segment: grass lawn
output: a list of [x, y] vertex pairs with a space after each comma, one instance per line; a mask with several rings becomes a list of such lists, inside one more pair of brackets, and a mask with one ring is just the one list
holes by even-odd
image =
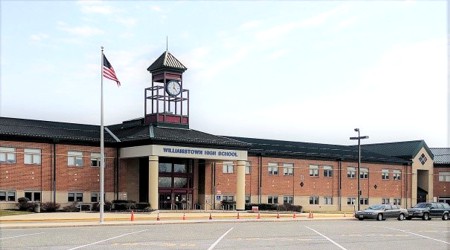
[[11, 210], [1, 210], [0, 208], [0, 217], [5, 216], [16, 215], [20, 215], [32, 213], [27, 211]]

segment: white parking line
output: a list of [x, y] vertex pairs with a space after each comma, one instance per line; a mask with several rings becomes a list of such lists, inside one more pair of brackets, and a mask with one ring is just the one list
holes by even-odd
[[0, 240], [7, 239], [17, 238], [22, 237], [28, 236], [41, 234], [45, 232], [40, 232], [38, 233], [27, 234], [19, 235], [15, 236], [7, 237], [0, 238]]
[[139, 231], [133, 232], [132, 232], [120, 235], [106, 239], [99, 241], [84, 245], [79, 246], [74, 248], [68, 249], [71, 250], [78, 249], [93, 245], [104, 242], [114, 239], [122, 237], [133, 234], [142, 233], [140, 232], [148, 231], [148, 229], [147, 229]]
[[233, 230], [233, 227], [231, 228], [220, 237], [208, 248], [208, 250], [212, 250], [230, 231]]
[[346, 250], [348, 250], [342, 246], [326, 236], [315, 230], [307, 226], [304, 226], [307, 228], [318, 234], [326, 239], [341, 249]]
[[433, 238], [423, 235], [411, 232], [406, 231], [406, 230], [397, 229], [395, 228], [385, 227], [383, 228], [399, 231], [410, 234], [414, 235], [428, 239], [444, 243], [450, 245], [450, 242], [448, 242], [441, 240]]

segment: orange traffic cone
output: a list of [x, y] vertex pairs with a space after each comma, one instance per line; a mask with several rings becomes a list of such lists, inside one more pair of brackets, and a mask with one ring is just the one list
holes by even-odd
[[280, 217], [279, 213], [277, 213], [277, 219], [281, 218]]
[[311, 209], [308, 216], [308, 218], [312, 218], [312, 216]]
[[134, 212], [132, 209], [131, 213], [131, 217], [130, 220], [133, 221], [135, 220], [134, 216]]
[[212, 217], [210, 212], [209, 220], [212, 220]]
[[183, 215], [182, 220], [185, 220], [186, 219], [185, 214], [184, 212]]
[[237, 215], [237, 219], [240, 219], [240, 216], [238, 211]]
[[296, 217], [296, 213], [294, 211], [293, 216], [294, 220]]
[[157, 221], [160, 221], [159, 211], [157, 214]]
[[257, 219], [260, 219], [260, 213], [258, 211]]

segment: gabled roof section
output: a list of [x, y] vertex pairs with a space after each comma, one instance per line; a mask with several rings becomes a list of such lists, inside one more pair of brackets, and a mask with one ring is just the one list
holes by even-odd
[[368, 150], [376, 153], [394, 157], [402, 158], [408, 160], [409, 160], [415, 157], [423, 146], [427, 152], [433, 160], [433, 153], [427, 145], [424, 140], [416, 140], [414, 141], [394, 142], [390, 143], [366, 144], [362, 145], [363, 150]]
[[122, 144], [127, 146], [132, 145], [155, 144], [165, 144], [207, 147], [232, 148], [248, 149], [251, 146], [247, 143], [220, 136], [214, 135], [191, 129], [167, 127], [149, 125], [145, 125], [142, 118], [140, 124], [135, 123], [140, 120], [134, 119], [132, 125], [125, 123], [108, 127], [120, 140]]
[[[237, 137], [227, 137], [229, 138], [252, 144], [249, 150], [248, 149], [249, 154], [270, 156], [279, 157], [300, 158], [329, 160], [356, 161], [358, 160], [358, 152], [357, 148], [346, 146], [326, 144], [287, 141]], [[408, 164], [409, 162], [402, 159], [379, 154], [369, 151], [362, 150], [361, 155], [362, 162], [388, 163], [397, 164]]]
[[146, 69], [152, 73], [159, 70], [164, 69], [171, 69], [182, 73], [188, 69], [177, 59], [170, 53], [167, 50]]
[[450, 148], [430, 148], [434, 156], [434, 163], [437, 164], [450, 164]]
[[[0, 117], [0, 138], [5, 139], [10, 139], [42, 141], [53, 141], [77, 143], [100, 143], [100, 126], [70, 123], [46, 121], [3, 117]], [[105, 143], [114, 143], [115, 139], [105, 132]]]

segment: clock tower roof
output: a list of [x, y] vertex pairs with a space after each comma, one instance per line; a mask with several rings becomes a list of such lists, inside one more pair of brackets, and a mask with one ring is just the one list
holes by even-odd
[[162, 55], [151, 64], [147, 69], [150, 73], [159, 72], [157, 71], [165, 70], [169, 69], [170, 70], [182, 73], [188, 69], [177, 59], [170, 53], [166, 50]]

